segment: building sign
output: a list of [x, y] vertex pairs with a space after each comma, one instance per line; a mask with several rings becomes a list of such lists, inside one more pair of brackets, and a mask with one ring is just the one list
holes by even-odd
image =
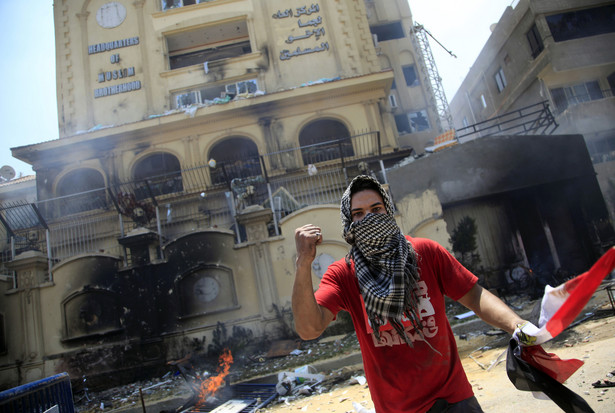
[[[141, 89], [142, 86], [141, 81], [137, 81], [127, 82], [110, 86], [101, 87], [94, 90], [94, 98], [104, 97], [137, 90]], [[114, 41], [96, 44], [88, 46], [88, 55], [114, 50], [120, 48], [139, 45], [139, 36]], [[101, 71], [98, 75], [98, 83], [102, 83], [117, 80], [126, 79], [124, 78], [135, 76], [135, 68], [132, 67]], [[110, 56], [110, 64], [120, 64], [120, 53], [115, 53]]]
[[[284, 43], [290, 44], [296, 41], [313, 38], [318, 40], [325, 35], [325, 31], [324, 27], [319, 27], [322, 23], [322, 16], [312, 18], [311, 15], [319, 12], [319, 4], [312, 4], [310, 7], [304, 6], [293, 9], [287, 9], [283, 11], [279, 10], [271, 16], [275, 19], [297, 18], [297, 25], [302, 28], [307, 27], [304, 34], [296, 36], [289, 35]], [[293, 50], [285, 49], [280, 51], [279, 60], [288, 60], [296, 56], [314, 53], [329, 50], [329, 42], [322, 42], [314, 47], [303, 47], [299, 46]]]
[[141, 89], [141, 81], [133, 81], [117, 85], [100, 88], [94, 90], [94, 97], [96, 98], [114, 95], [116, 94], [128, 92]]
[[88, 54], [92, 54], [104, 52], [109, 51], [120, 48], [137, 45], [139, 44], [139, 37], [137, 36], [135, 37], [108, 42], [91, 45], [88, 46]]

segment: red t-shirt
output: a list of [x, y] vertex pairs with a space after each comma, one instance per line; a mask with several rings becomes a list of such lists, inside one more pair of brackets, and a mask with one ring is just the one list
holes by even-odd
[[331, 264], [322, 279], [319, 287], [315, 294], [317, 302], [336, 314], [341, 310], [348, 311], [351, 315], [360, 345], [365, 372], [376, 411], [380, 413], [426, 412], [437, 399], [445, 399], [451, 404], [473, 396], [473, 392], [461, 364], [453, 334], [445, 312], [444, 294], [457, 301], [468, 292], [478, 279], [458, 262], [449, 252], [436, 242], [427, 239], [406, 237], [410, 241], [418, 256], [420, 278], [417, 291], [420, 298], [419, 313], [424, 326], [423, 336], [440, 354], [436, 353], [411, 326], [406, 327], [406, 332], [413, 342], [415, 348], [410, 348], [389, 324], [381, 327], [379, 343], [376, 339], [368, 322], [353, 265], [349, 268], [344, 259]]

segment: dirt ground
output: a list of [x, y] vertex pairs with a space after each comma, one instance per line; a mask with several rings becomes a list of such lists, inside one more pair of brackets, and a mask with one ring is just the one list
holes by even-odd
[[[570, 378], [564, 384], [570, 389], [585, 399], [596, 413], [615, 413], [615, 388], [595, 388], [591, 385], [599, 380], [614, 381], [615, 367], [615, 320], [614, 313], [607, 298], [600, 307], [596, 306], [594, 315], [568, 329], [555, 339], [543, 345], [546, 351], [554, 353], [563, 359], [574, 358], [582, 360], [585, 364]], [[538, 410], [542, 413], [560, 412], [562, 411], [553, 401], [536, 399], [531, 393], [517, 390], [508, 379], [505, 368], [505, 353], [508, 336], [493, 336], [483, 335], [466, 340], [459, 340], [458, 344], [464, 368], [473, 387], [476, 396], [485, 412], [496, 412], [533, 413]], [[303, 412], [357, 412], [352, 403], [357, 403], [369, 410], [373, 408], [367, 384], [350, 384], [357, 381], [351, 379], [335, 385], [327, 392], [294, 398], [279, 397], [275, 403], [259, 411], [263, 413], [298, 411]], [[351, 377], [362, 376], [362, 365], [346, 367], [352, 370]], [[501, 355], [501, 362], [496, 362]]]
[[[353, 333], [303, 343], [301, 354], [277, 358], [257, 357], [251, 362], [237, 358], [233, 366], [236, 383], [249, 379], [242, 374], [249, 372], [252, 377], [262, 377], [265, 383], [274, 383], [278, 372], [291, 372], [299, 366], [314, 365], [326, 378], [309, 394], [293, 393], [289, 396], [279, 396], [263, 409], [259, 413], [293, 412], [356, 413], [353, 402], [369, 411], [373, 406], [367, 385], [362, 382], [363, 372], [357, 340]], [[580, 359], [585, 363], [564, 385], [585, 399], [596, 413], [615, 412], [615, 388], [595, 388], [591, 385], [599, 380], [615, 381], [615, 315], [606, 292], [603, 288], [594, 296], [576, 322], [556, 338], [543, 345], [546, 351], [554, 353], [563, 359], [572, 358]], [[542, 413], [561, 412], [551, 400], [536, 400], [531, 393], [518, 391], [510, 382], [505, 372], [505, 351], [510, 337], [505, 333], [465, 321], [453, 327], [456, 334], [458, 347], [464, 368], [484, 411], [495, 412], [533, 413], [538, 409]], [[194, 395], [184, 379], [169, 372], [162, 377], [87, 394], [75, 388], [75, 411], [82, 413], [148, 413], [176, 412], [181, 405], [191, 406]], [[536, 304], [521, 298], [508, 302], [523, 317], [528, 318]], [[142, 389], [144, 407], [139, 399]]]

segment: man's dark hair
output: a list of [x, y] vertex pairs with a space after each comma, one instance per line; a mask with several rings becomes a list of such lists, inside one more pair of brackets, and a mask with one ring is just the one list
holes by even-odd
[[350, 189], [350, 197], [356, 193], [359, 192], [366, 190], [375, 190], [375, 191], [380, 193], [381, 192], [380, 188], [376, 182], [369, 180], [365, 179], [361, 179], [356, 181], [355, 182]]

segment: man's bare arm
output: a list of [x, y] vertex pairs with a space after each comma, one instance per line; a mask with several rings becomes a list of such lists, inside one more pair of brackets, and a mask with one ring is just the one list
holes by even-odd
[[318, 304], [315, 299], [312, 281], [311, 266], [316, 254], [316, 246], [322, 242], [322, 237], [320, 228], [310, 224], [296, 229], [295, 234], [295, 240], [297, 252], [295, 280], [292, 295], [292, 307], [296, 331], [302, 339], [307, 340], [314, 339], [319, 337], [334, 317], [330, 310]]
[[520, 317], [502, 301], [498, 297], [486, 290], [478, 284], [475, 284], [458, 302], [475, 312], [482, 320], [495, 327], [504, 330], [511, 334], [513, 333], [518, 324], [522, 324], [526, 322]]

